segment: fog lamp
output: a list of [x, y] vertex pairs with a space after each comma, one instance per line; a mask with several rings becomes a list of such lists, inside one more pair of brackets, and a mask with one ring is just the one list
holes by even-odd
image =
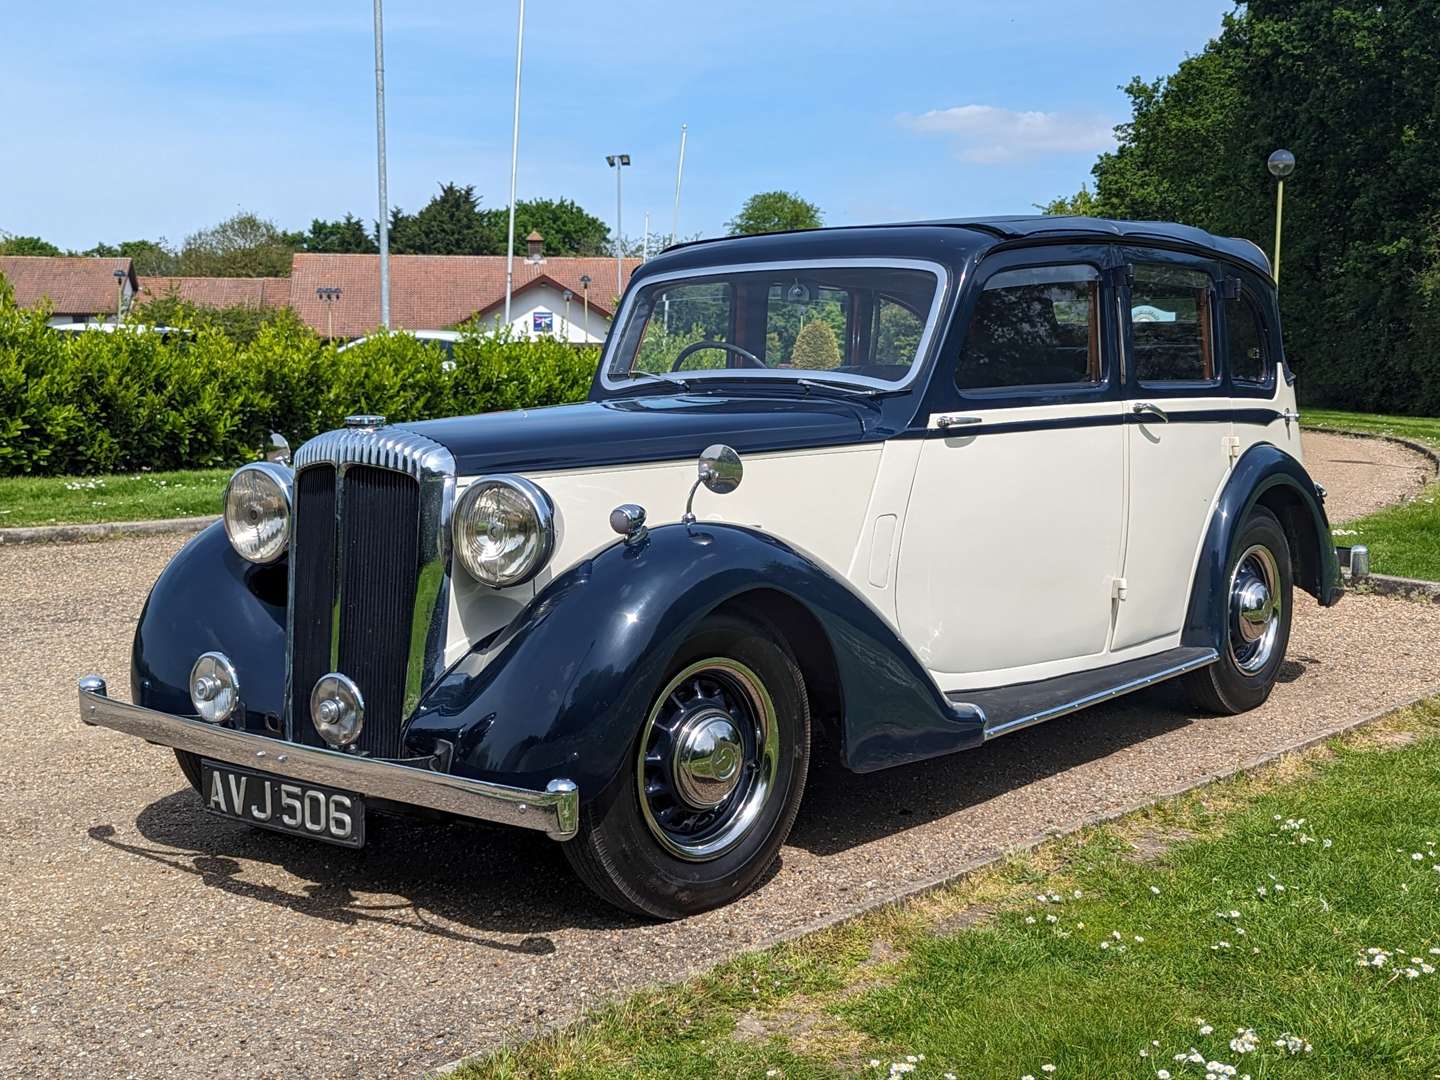
[[233, 665], [224, 654], [217, 652], [206, 652], [196, 659], [191, 671], [189, 682], [191, 700], [197, 715], [203, 720], [212, 723], [220, 723], [231, 717], [239, 702], [239, 681]]
[[310, 698], [312, 723], [325, 742], [335, 749], [341, 749], [355, 742], [363, 729], [364, 715], [364, 703], [360, 690], [352, 680], [340, 673], [330, 673], [321, 677], [315, 685]]

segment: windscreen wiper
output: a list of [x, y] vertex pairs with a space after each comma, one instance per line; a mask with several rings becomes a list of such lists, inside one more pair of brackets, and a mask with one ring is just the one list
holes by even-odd
[[627, 374], [628, 379], [647, 378], [654, 379], [675, 385], [685, 390], [690, 390], [689, 383], [684, 379], [672, 374], [661, 374], [640, 369], [631, 369]]

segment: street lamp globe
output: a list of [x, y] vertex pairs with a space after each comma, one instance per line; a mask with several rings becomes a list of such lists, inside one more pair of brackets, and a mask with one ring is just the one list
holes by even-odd
[[1293, 173], [1296, 160], [1293, 153], [1285, 149], [1277, 149], [1268, 157], [1267, 166], [1270, 173], [1277, 178], [1283, 180]]

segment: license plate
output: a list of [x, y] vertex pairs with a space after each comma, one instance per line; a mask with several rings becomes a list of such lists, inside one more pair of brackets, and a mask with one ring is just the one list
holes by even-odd
[[295, 781], [202, 759], [202, 796], [207, 810], [217, 815], [282, 832], [354, 848], [364, 845], [364, 802], [358, 795], [312, 784]]

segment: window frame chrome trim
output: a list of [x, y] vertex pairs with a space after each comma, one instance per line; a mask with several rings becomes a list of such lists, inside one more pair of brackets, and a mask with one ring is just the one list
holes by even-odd
[[[866, 376], [831, 372], [822, 374], [827, 380], [885, 391], [896, 391], [909, 387], [928, 366], [936, 342], [940, 336], [942, 315], [949, 301], [952, 275], [946, 266], [935, 260], [856, 256], [813, 259], [776, 260], [748, 263], [727, 263], [650, 275], [628, 288], [612, 325], [598, 369], [600, 386], [609, 391], [625, 390], [636, 385], [633, 379], [611, 379], [609, 367], [617, 355], [639, 291], [654, 284], [689, 279], [702, 279], [735, 273], [760, 273], [776, 270], [854, 268], [917, 270], [930, 273], [936, 278], [936, 287], [922, 336], [909, 371], [903, 379], [892, 381]], [[718, 375], [702, 371], [677, 373], [687, 380], [731, 378], [766, 379], [794, 382], [801, 377], [814, 378], [817, 372], [806, 370], [798, 374], [796, 369], [717, 369]]]

